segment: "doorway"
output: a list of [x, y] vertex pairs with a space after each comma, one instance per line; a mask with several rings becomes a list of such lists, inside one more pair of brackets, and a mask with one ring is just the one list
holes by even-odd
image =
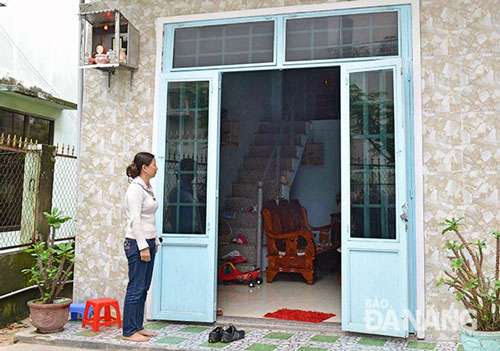
[[[218, 268], [226, 261], [231, 253], [241, 256], [238, 260], [247, 262], [234, 264], [239, 271], [248, 272], [260, 266], [264, 283], [251, 289], [244, 283], [227, 285], [220, 279], [217, 290], [217, 307], [221, 308], [225, 316], [262, 318], [267, 314], [285, 308], [334, 314], [324, 322], [341, 322], [340, 255], [336, 246], [314, 258], [314, 283], [309, 285], [299, 273], [279, 273], [271, 283], [266, 282], [267, 252], [267, 242], [264, 231], [262, 262], [257, 262], [256, 244], [257, 226], [257, 183], [268, 169], [264, 187], [264, 201], [278, 198], [295, 199], [307, 210], [309, 224], [317, 227], [332, 224], [332, 219], [339, 218], [340, 188], [340, 67], [319, 68], [223, 73], [221, 82], [221, 127], [220, 134]], [[287, 176], [288, 184], [278, 183], [276, 164], [270, 157], [280, 135], [280, 128], [283, 124], [282, 135], [281, 176]], [[325, 242], [332, 243], [340, 235], [329, 230]], [[314, 244], [320, 243], [319, 233], [314, 233]], [[290, 145], [290, 139], [294, 139], [294, 146]]]
[[[340, 66], [341, 189], [340, 193], [342, 255], [342, 330], [397, 336], [408, 336], [405, 313], [412, 306], [410, 281], [414, 284], [414, 257], [411, 244], [415, 227], [411, 175], [413, 164], [411, 127], [413, 123], [411, 79], [411, 6], [401, 6], [303, 14], [272, 13], [272, 17], [226, 19], [207, 23], [164, 23], [163, 56], [157, 60], [162, 69], [158, 93], [158, 148], [159, 174], [166, 176], [158, 181], [161, 221], [185, 207], [192, 207], [192, 229], [183, 234], [174, 229], [161, 232], [163, 241], [159, 254], [153, 297], [153, 316], [158, 319], [213, 322], [216, 317], [217, 298], [218, 240], [226, 222], [219, 220], [225, 207], [220, 207], [225, 186], [235, 196], [226, 196], [223, 203], [232, 202], [229, 208], [247, 216], [255, 214], [255, 199], [244, 199], [243, 194], [255, 194], [255, 184], [220, 183], [220, 172], [232, 168], [234, 183], [242, 177], [238, 167], [246, 164], [250, 169], [244, 175], [258, 180], [261, 175], [254, 163], [245, 161], [246, 154], [257, 153], [264, 159], [269, 157], [269, 146], [276, 136], [262, 135], [258, 138], [270, 144], [247, 149], [240, 157], [224, 164], [221, 148], [235, 148], [235, 130], [248, 132], [244, 123], [234, 123], [234, 115], [264, 106], [249, 102], [239, 111], [221, 106], [222, 80], [237, 71], [252, 71], [251, 76], [268, 70], [279, 76], [281, 70], [328, 67], [334, 63]], [[286, 79], [273, 79], [269, 89], [268, 121], [250, 124], [259, 129], [262, 123], [273, 129], [273, 116], [285, 117], [285, 121], [310, 123], [296, 116], [298, 107], [285, 104], [299, 101], [299, 92], [284, 89]], [[174, 201], [167, 196], [185, 173], [196, 179], [196, 189], [207, 189], [196, 196], [192, 186], [192, 202]], [[298, 171], [284, 175], [284, 182], [267, 190], [270, 194], [292, 195]], [[366, 324], [367, 313], [389, 323], [375, 328]], [[186, 134], [188, 119], [195, 121], [195, 133]], [[242, 91], [263, 94], [247, 84], [240, 84]], [[186, 158], [194, 160], [193, 168], [183, 168], [181, 161]], [[387, 184], [383, 184], [380, 169], [388, 168]], [[224, 43], [226, 50], [215, 50], [214, 43]], [[179, 120], [172, 131], [169, 124], [174, 118]], [[186, 50], [194, 45], [205, 50]], [[265, 253], [260, 266], [266, 268]], [[237, 53], [229, 47], [238, 43]], [[244, 139], [238, 134], [238, 146]], [[223, 215], [231, 219], [232, 211]], [[287, 162], [288, 168], [298, 162]], [[238, 39], [231, 38], [237, 32]], [[410, 178], [406, 178], [407, 167]]]

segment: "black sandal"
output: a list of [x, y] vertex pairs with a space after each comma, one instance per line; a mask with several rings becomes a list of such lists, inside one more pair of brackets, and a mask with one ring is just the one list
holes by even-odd
[[223, 330], [222, 327], [218, 326], [216, 328], [212, 330], [209, 334], [209, 343], [216, 343], [220, 341], [221, 339], [221, 334]]
[[238, 340], [244, 338], [245, 334], [245, 331], [241, 330], [237, 330], [231, 323], [227, 328], [222, 330], [221, 337], [221, 342], [226, 343], [227, 343]]

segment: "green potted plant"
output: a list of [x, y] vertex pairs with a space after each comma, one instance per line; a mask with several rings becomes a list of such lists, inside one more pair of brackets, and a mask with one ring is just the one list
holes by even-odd
[[461, 331], [462, 343], [465, 351], [488, 350], [500, 350], [500, 282], [499, 278], [500, 258], [500, 232], [493, 232], [492, 235], [496, 243], [494, 272], [488, 273], [484, 263], [490, 256], [484, 256], [487, 247], [486, 240], [479, 240], [475, 242], [468, 242], [464, 237], [459, 229], [461, 225], [462, 218], [457, 219], [453, 218], [445, 220], [442, 234], [453, 233], [458, 240], [448, 240], [445, 247], [451, 252], [449, 256], [451, 271], [445, 271], [437, 286], [448, 285], [455, 295], [458, 301], [462, 302], [471, 316], [473, 323], [462, 326]]
[[72, 270], [75, 260], [73, 242], [55, 244], [55, 231], [65, 222], [71, 219], [71, 217], [64, 217], [61, 211], [54, 207], [52, 213], [44, 212], [48, 222], [50, 230], [47, 242], [42, 241], [32, 245], [33, 246], [25, 251], [35, 258], [32, 268], [21, 271], [29, 276], [29, 282], [37, 285], [40, 293], [40, 298], [35, 300], [28, 301], [32, 322], [38, 332], [47, 333], [61, 331], [68, 319], [71, 299], [58, 297], [65, 284], [72, 275]]

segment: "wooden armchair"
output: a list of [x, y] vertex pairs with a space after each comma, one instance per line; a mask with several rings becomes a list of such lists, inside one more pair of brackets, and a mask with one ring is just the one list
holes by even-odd
[[307, 210], [301, 206], [297, 200], [292, 200], [290, 203], [286, 200], [280, 200], [279, 206], [273, 201], [266, 201], [262, 214], [264, 222], [264, 227], [267, 237], [267, 248], [268, 266], [266, 269], [266, 279], [268, 283], [272, 282], [278, 272], [293, 272], [300, 273], [309, 284], [312, 284], [314, 280], [314, 261], [316, 256], [334, 247], [331, 243], [327, 243], [315, 244], [313, 240], [315, 236], [311, 231], [320, 231], [320, 241], [327, 240], [329, 231], [331, 226], [314, 227], [309, 225], [307, 218]]
[[292, 199], [289, 203], [290, 210], [293, 215], [300, 218], [301, 224], [304, 230], [310, 232], [319, 232], [319, 243], [325, 243], [325, 244], [330, 242], [329, 237], [329, 233], [331, 229], [331, 224], [326, 225], [318, 227], [311, 226], [308, 221], [308, 215], [306, 207], [302, 207], [297, 199]]

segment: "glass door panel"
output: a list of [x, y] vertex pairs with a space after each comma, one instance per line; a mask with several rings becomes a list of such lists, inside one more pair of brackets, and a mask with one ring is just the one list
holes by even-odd
[[405, 337], [409, 334], [405, 312], [408, 308], [408, 243], [404, 221], [398, 217], [406, 201], [405, 138], [402, 90], [401, 65], [399, 59], [383, 60], [344, 65], [341, 69], [341, 95], [342, 99], [341, 126], [342, 217], [342, 328], [347, 331]]
[[208, 107], [209, 81], [195, 81], [193, 82], [173, 82], [169, 84], [167, 94], [168, 98], [166, 128], [165, 173], [164, 185], [165, 189], [164, 200], [163, 232], [170, 234], [206, 234], [206, 198], [207, 176], [208, 126]]
[[363, 72], [350, 73], [349, 97], [350, 121], [350, 158], [351, 172], [350, 176], [351, 188], [351, 237], [396, 239], [395, 189], [394, 114], [393, 69]]

